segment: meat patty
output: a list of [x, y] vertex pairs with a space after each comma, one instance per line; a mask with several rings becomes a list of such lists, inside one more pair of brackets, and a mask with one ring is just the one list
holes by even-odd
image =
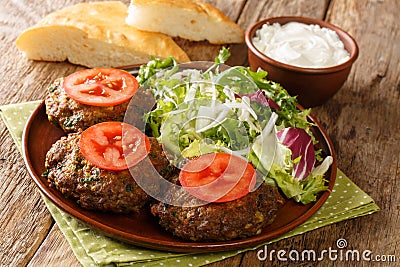
[[62, 87], [63, 77], [55, 81], [48, 89], [49, 93], [45, 99], [46, 113], [50, 122], [59, 127], [66, 133], [77, 132], [81, 129], [83, 130], [97, 123], [108, 121], [123, 121], [129, 102], [129, 101], [118, 105], [106, 107], [100, 106], [92, 106], [79, 103], [70, 98], [65, 92]]
[[[229, 202], [219, 203], [210, 203], [205, 205], [193, 207], [184, 207], [168, 205], [164, 203], [159, 203], [152, 205], [151, 211], [154, 216], [158, 217], [160, 225], [175, 236], [179, 237], [186, 240], [197, 241], [223, 241], [252, 236], [260, 233], [262, 229], [274, 220], [278, 209], [283, 205], [284, 201], [277, 188], [269, 185], [262, 184], [259, 188], [243, 197]], [[181, 197], [176, 194], [175, 198]]]
[[[65, 197], [69, 197], [76, 200], [78, 204], [84, 208], [92, 210], [109, 211], [123, 213], [136, 212], [152, 199], [150, 198], [136, 182], [132, 175], [142, 179], [151, 181], [151, 177], [145, 177], [152, 172], [135, 169], [119, 171], [112, 171], [99, 168], [84, 158], [79, 148], [80, 133], [71, 133], [56, 142], [47, 153], [45, 164], [47, 171], [47, 176], [49, 183], [62, 193]], [[167, 177], [170, 169], [169, 161], [165, 158], [161, 146], [155, 138], [149, 138], [151, 145], [151, 149], [149, 153], [149, 157], [155, 169]], [[149, 182], [146, 186], [157, 186], [157, 184]]]

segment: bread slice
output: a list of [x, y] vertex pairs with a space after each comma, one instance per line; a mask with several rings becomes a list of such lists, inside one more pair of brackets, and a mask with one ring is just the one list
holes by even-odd
[[126, 24], [125, 20], [127, 16], [127, 6], [117, 0], [107, 2], [99, 2], [83, 3], [68, 7], [50, 14], [44, 18], [36, 25], [20, 34], [16, 41], [17, 48], [25, 54], [28, 59], [50, 61], [63, 61], [67, 60], [72, 63], [90, 67], [113, 67], [144, 63], [150, 59], [150, 55], [163, 58], [173, 56], [178, 62], [185, 62], [190, 60], [186, 53], [168, 36], [160, 33], [147, 32], [138, 30]]
[[128, 10], [128, 16], [126, 22], [131, 25], [141, 30], [163, 33], [173, 37], [179, 37], [193, 41], [201, 41], [206, 40], [213, 44], [221, 44], [240, 43], [244, 42], [244, 32], [240, 27], [212, 5], [194, 0], [132, 0]]

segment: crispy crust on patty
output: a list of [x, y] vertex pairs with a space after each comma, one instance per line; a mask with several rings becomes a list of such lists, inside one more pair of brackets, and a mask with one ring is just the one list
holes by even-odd
[[111, 121], [123, 121], [129, 102], [128, 101], [118, 105], [105, 107], [101, 106], [92, 106], [79, 103], [70, 98], [65, 92], [62, 86], [63, 78], [58, 78], [48, 89], [49, 92], [45, 99], [46, 113], [50, 122], [59, 127], [66, 133], [77, 132], [80, 130], [84, 130], [89, 127], [100, 122]]
[[262, 184], [259, 188], [243, 197], [233, 201], [222, 203], [210, 203], [202, 206], [192, 207], [185, 207], [173, 206], [162, 203], [152, 205], [151, 210], [152, 214], [157, 217], [161, 226], [172, 234], [185, 240], [198, 241], [220, 241], [229, 240], [247, 237], [259, 234], [264, 227], [271, 223], [275, 219], [277, 210], [283, 205], [284, 201], [277, 188], [269, 185]]
[[[47, 176], [50, 186], [54, 186], [58, 190], [65, 196], [76, 200], [79, 205], [86, 209], [122, 213], [137, 212], [152, 199], [136, 182], [132, 175], [137, 175], [144, 179], [148, 172], [143, 172], [137, 169], [118, 171], [112, 171], [101, 169], [96, 166], [84, 158], [79, 148], [80, 133], [72, 133], [63, 137], [55, 143], [47, 153], [45, 163], [47, 171]], [[158, 142], [155, 138], [150, 138], [151, 146], [149, 157], [154, 167], [158, 172], [162, 173], [169, 170], [169, 162], [164, 156], [162, 149]], [[157, 186], [157, 184], [150, 184], [147, 186]]]

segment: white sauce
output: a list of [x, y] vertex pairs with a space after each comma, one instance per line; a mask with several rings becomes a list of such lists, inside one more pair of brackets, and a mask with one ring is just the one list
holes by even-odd
[[257, 30], [253, 40], [255, 47], [269, 57], [286, 64], [302, 67], [313, 68], [318, 68], [331, 67], [342, 63], [349, 59], [349, 53], [345, 48], [335, 31], [326, 28], [322, 28], [318, 25], [311, 25], [295, 22], [290, 22], [282, 26], [277, 23], [271, 24], [264, 24], [261, 29]]

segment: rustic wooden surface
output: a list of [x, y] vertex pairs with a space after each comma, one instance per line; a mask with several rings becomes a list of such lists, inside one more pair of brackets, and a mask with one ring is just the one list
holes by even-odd
[[[377, 254], [395, 254], [400, 262], [399, 192], [400, 152], [400, 35], [398, 17], [400, 2], [396, 0], [287, 0], [283, 1], [263, 0], [209, 0], [245, 29], [254, 22], [265, 17], [284, 15], [300, 15], [324, 19], [350, 32], [359, 44], [360, 54], [347, 81], [339, 93], [326, 104], [313, 110], [314, 114], [325, 127], [333, 142], [337, 153], [339, 166], [356, 184], [373, 197], [382, 210], [372, 215], [342, 222], [272, 244], [268, 248], [277, 250], [308, 249], [319, 251], [333, 247], [338, 238], [346, 238], [351, 249], [370, 250]], [[0, 266], [80, 266], [64, 237], [46, 209], [38, 191], [28, 174], [21, 157], [3, 123], [0, 123]], [[78, 0], [34, 1], [20, 0], [2, 1], [0, 8], [0, 52], [1, 56], [0, 73], [0, 105], [44, 98], [46, 85], [58, 77], [71, 73], [81, 67], [66, 63], [33, 62], [24, 58], [17, 50], [14, 43], [17, 36], [22, 30], [32, 25], [45, 15], [64, 6], [80, 2]], [[209, 265], [214, 266], [307, 266], [311, 265], [326, 266], [342, 266], [346, 263], [340, 261], [302, 262], [259, 261], [255, 250]], [[352, 262], [345, 265], [371, 265], [365, 262]], [[241, 51], [245, 65], [245, 51]], [[384, 266], [397, 266], [393, 263]]]

